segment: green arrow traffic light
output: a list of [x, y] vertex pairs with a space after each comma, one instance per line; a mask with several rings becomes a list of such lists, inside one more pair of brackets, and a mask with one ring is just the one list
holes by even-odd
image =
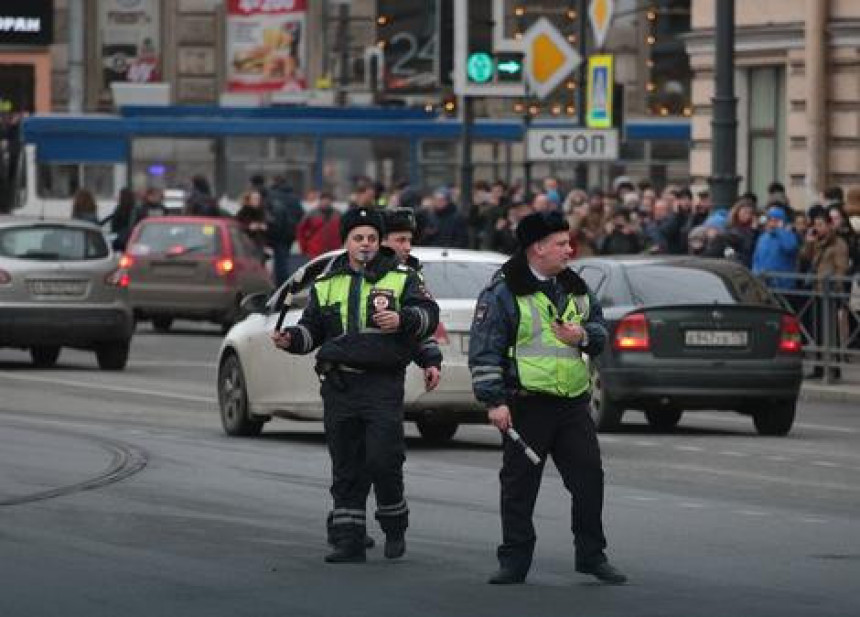
[[500, 72], [505, 73], [509, 75], [514, 75], [519, 73], [522, 68], [521, 63], [513, 60], [508, 60], [497, 63], [497, 68]]

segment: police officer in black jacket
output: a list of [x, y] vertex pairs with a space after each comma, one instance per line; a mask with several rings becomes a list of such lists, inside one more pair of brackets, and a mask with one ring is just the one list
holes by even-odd
[[330, 563], [365, 562], [366, 506], [370, 478], [376, 490], [377, 508], [376, 517], [386, 535], [385, 556], [392, 559], [402, 556], [405, 550], [404, 534], [408, 524], [408, 507], [404, 498], [402, 468], [405, 456], [403, 426], [404, 369], [413, 358], [418, 343], [436, 330], [439, 308], [424, 289], [416, 272], [399, 262], [394, 252], [378, 245], [384, 227], [380, 212], [358, 207], [341, 218], [341, 234], [347, 252], [336, 259], [328, 272], [317, 279], [311, 289], [309, 303], [297, 325], [272, 334], [275, 345], [289, 352], [306, 354], [318, 348], [316, 369], [320, 375], [326, 437], [332, 461], [332, 494], [334, 501], [332, 532], [335, 550], [325, 558]]
[[572, 498], [572, 526], [575, 550], [575, 569], [609, 583], [622, 584], [627, 578], [610, 564], [604, 552], [606, 544], [602, 523], [604, 476], [594, 422], [589, 413], [590, 375], [582, 353], [594, 357], [600, 354], [608, 334], [601, 307], [583, 280], [566, 266], [571, 254], [568, 222], [558, 212], [532, 213], [521, 221], [516, 230], [520, 248], [478, 298], [470, 336], [469, 364], [476, 398], [487, 406], [490, 421], [504, 433], [513, 428], [541, 459], [535, 465], [509, 436], [504, 437], [503, 465], [500, 475], [503, 540], [497, 551], [500, 568], [488, 581], [492, 584], [514, 584], [524, 582], [530, 567], [536, 538], [532, 516], [546, 457], [551, 455]]

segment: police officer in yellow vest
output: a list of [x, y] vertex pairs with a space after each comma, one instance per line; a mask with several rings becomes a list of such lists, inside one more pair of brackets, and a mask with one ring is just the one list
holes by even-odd
[[341, 219], [341, 235], [347, 252], [335, 259], [329, 271], [318, 278], [311, 289], [309, 303], [297, 325], [271, 335], [275, 344], [288, 352], [305, 354], [317, 349], [317, 371], [320, 375], [326, 437], [332, 461], [332, 539], [336, 549], [325, 558], [330, 563], [365, 562], [366, 508], [370, 477], [375, 488], [377, 504], [376, 517], [386, 535], [385, 557], [398, 558], [405, 552], [405, 532], [408, 522], [408, 507], [404, 498], [402, 468], [405, 457], [403, 427], [404, 369], [412, 359], [419, 342], [436, 331], [439, 309], [413, 270], [399, 262], [394, 252], [378, 244], [384, 230], [381, 214], [373, 209], [359, 208], [348, 211]]
[[516, 227], [520, 250], [504, 265], [489, 286], [479, 295], [470, 335], [469, 363], [475, 397], [486, 405], [490, 422], [505, 433], [511, 426], [542, 460], [534, 465], [508, 436], [504, 437], [503, 465], [500, 474], [503, 542], [498, 549], [499, 570], [487, 581], [494, 585], [523, 583], [530, 568], [536, 539], [532, 516], [545, 461], [550, 454], [571, 496], [576, 571], [593, 575], [605, 583], [622, 584], [627, 578], [608, 562], [602, 520], [604, 477], [595, 426], [589, 412], [590, 378], [583, 354], [600, 355], [608, 334], [600, 305], [583, 280], [566, 265], [571, 257], [568, 223], [558, 211], [527, 215]]

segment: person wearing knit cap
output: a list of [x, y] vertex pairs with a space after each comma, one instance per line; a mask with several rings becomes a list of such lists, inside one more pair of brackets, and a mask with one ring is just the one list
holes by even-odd
[[520, 249], [500, 270], [478, 298], [470, 332], [469, 359], [473, 391], [477, 400], [487, 407], [489, 421], [503, 433], [504, 451], [500, 477], [501, 495], [502, 542], [497, 551], [499, 568], [487, 581], [492, 584], [523, 584], [530, 569], [536, 540], [532, 517], [544, 464], [534, 464], [517, 443], [527, 443], [542, 461], [551, 456], [571, 496], [576, 570], [610, 584], [623, 584], [627, 578], [609, 563], [605, 553], [606, 543], [602, 520], [604, 482], [601, 458], [594, 422], [590, 414], [591, 375], [582, 355], [598, 358], [608, 337], [601, 306], [583, 279], [567, 266], [571, 256], [568, 222], [560, 213], [553, 211], [526, 215], [516, 228]]
[[298, 323], [270, 335], [275, 346], [290, 353], [307, 354], [318, 348], [316, 370], [320, 377], [326, 439], [332, 461], [332, 495], [334, 499], [329, 536], [335, 550], [325, 557], [327, 563], [354, 563], [366, 561], [366, 503], [371, 484], [375, 487], [377, 507], [376, 517], [386, 537], [384, 555], [391, 560], [403, 556], [409, 509], [404, 497], [403, 472], [405, 445], [403, 430], [403, 405], [405, 370], [419, 342], [432, 335], [438, 325], [439, 309], [415, 271], [400, 263], [394, 251], [379, 244], [384, 225], [380, 212], [371, 208], [355, 208], [342, 215], [340, 229], [346, 252], [333, 259], [328, 271], [318, 277], [311, 286], [307, 305]]

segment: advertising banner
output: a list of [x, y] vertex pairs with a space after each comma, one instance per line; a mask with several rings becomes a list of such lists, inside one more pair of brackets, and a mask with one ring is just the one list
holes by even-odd
[[104, 89], [115, 81], [141, 83], [157, 82], [161, 80], [160, 55], [159, 0], [103, 0], [98, 3], [100, 34], [100, 54]]
[[284, 92], [298, 92], [307, 89], [305, 70], [306, 64], [306, 24], [307, 0], [228, 0], [227, 48], [227, 91], [249, 93]]

